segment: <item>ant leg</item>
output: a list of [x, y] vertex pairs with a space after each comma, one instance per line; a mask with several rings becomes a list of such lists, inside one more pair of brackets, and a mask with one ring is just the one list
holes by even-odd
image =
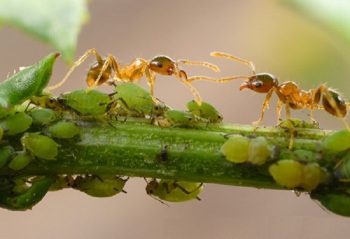
[[150, 94], [152, 98], [153, 102], [158, 103], [159, 103], [159, 102], [155, 96], [154, 98], [154, 92], [155, 78], [156, 80], [155, 75], [156, 74], [147, 67], [145, 71], [145, 74], [147, 79], [147, 83], [150, 89]]
[[208, 62], [196, 61], [192, 61], [185, 59], [180, 59], [182, 60], [178, 60], [177, 63], [182, 63], [187, 65], [191, 65], [202, 66], [206, 67], [216, 72], [219, 72], [220, 70], [220, 68], [218, 66]]
[[81, 64], [92, 54], [94, 54], [98, 63], [103, 63], [103, 60], [99, 53], [97, 52], [95, 48], [90, 48], [92, 49], [87, 50], [78, 60], [74, 62], [72, 66], [69, 70], [65, 76], [60, 82], [55, 85], [47, 87], [47, 90], [50, 91], [58, 88], [62, 86], [67, 80], [71, 74], [75, 69], [77, 67]]
[[280, 117], [283, 104], [283, 102], [279, 99], [278, 98], [276, 109], [277, 121], [277, 125], [279, 125], [281, 120], [281, 119]]
[[250, 77], [248, 76], [236, 76], [224, 78], [219, 78], [219, 79], [203, 76], [192, 76], [187, 79], [187, 81], [191, 82], [199, 80], [210, 81], [218, 83], [227, 83], [233, 80], [240, 80], [247, 79]]
[[93, 89], [97, 86], [98, 86], [101, 79], [103, 75], [108, 68], [109, 67], [113, 65], [112, 60], [113, 62], [113, 55], [108, 55], [105, 60], [102, 67], [100, 72], [93, 85], [88, 87], [88, 90], [92, 90]]
[[227, 53], [219, 52], [211, 52], [210, 55], [216, 57], [220, 57], [232, 60], [239, 62], [240, 62], [249, 66], [255, 76], [256, 73], [256, 71], [255, 64], [251, 61], [247, 60], [231, 55]]
[[195, 98], [196, 103], [200, 106], [202, 103], [202, 99], [199, 92], [191, 83], [192, 82], [187, 81], [187, 79], [184, 79], [180, 78], [179, 80], [186, 86], [189, 88], [192, 94]]
[[271, 98], [273, 91], [274, 93], [274, 88], [273, 88], [269, 90], [263, 103], [262, 108], [260, 112], [260, 116], [258, 120], [253, 122], [253, 125], [257, 126], [255, 127], [259, 126], [259, 125], [263, 119], [265, 111], [268, 107], [269, 106], [269, 102]]

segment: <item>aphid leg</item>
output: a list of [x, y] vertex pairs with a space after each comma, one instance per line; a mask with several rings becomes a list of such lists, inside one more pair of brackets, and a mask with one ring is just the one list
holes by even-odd
[[[180, 185], [176, 182], [174, 182], [174, 186], [178, 188], [186, 194], [190, 194], [196, 191], [202, 187], [203, 183], [202, 183], [195, 188], [194, 190], [190, 191], [189, 191]], [[196, 199], [200, 201], [201, 200], [197, 195]]]
[[194, 87], [190, 81], [188, 81], [186, 73], [184, 71], [180, 70], [176, 76], [185, 86], [189, 88], [191, 92], [195, 99], [194, 99], [199, 106], [201, 106], [202, 102], [202, 99], [198, 90]]
[[323, 85], [322, 84], [319, 88], [322, 94], [323, 92], [323, 97], [325, 97], [328, 101], [332, 108], [334, 108], [336, 112], [336, 116], [341, 118], [342, 121], [345, 127], [348, 131], [350, 131], [350, 127], [348, 123], [345, 119], [345, 118], [341, 116], [342, 114], [336, 102], [333, 98], [331, 94], [327, 88]]
[[200, 80], [209, 81], [219, 83], [227, 83], [233, 80], [245, 80], [249, 78], [249, 76], [236, 76], [223, 78], [219, 78], [219, 79], [203, 76], [194, 76], [190, 77], [186, 80], [190, 82]]
[[256, 72], [255, 64], [251, 61], [240, 58], [227, 53], [219, 52], [211, 52], [210, 55], [216, 57], [220, 57], [232, 60], [239, 62], [240, 62], [249, 66], [255, 76]]
[[93, 48], [88, 50], [76, 61], [75, 61], [65, 76], [60, 82], [55, 85], [47, 87], [47, 90], [50, 91], [58, 88], [62, 86], [67, 80], [71, 74], [75, 69], [77, 67], [81, 64], [92, 54], [94, 54], [96, 58], [97, 61], [102, 64], [103, 62], [103, 60], [99, 53], [97, 52], [95, 48]]
[[197, 61], [193, 61], [185, 59], [180, 59], [182, 60], [178, 60], [177, 63], [182, 63], [187, 65], [191, 65], [202, 66], [206, 67], [216, 72], [219, 72], [220, 70], [220, 69], [217, 65], [207, 62]]
[[257, 127], [258, 127], [262, 120], [263, 120], [264, 114], [269, 105], [269, 102], [271, 98], [273, 91], [274, 93], [274, 88], [273, 88], [271, 89], [270, 89], [266, 96], [265, 100], [264, 101], [260, 112], [260, 116], [258, 120], [253, 122], [252, 124]]

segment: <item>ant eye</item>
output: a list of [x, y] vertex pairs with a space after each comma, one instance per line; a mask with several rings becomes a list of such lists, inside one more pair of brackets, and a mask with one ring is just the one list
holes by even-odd
[[163, 66], [164, 65], [160, 62], [155, 62], [156, 67], [162, 68]]
[[263, 83], [260, 81], [256, 81], [258, 82], [254, 82], [253, 85], [257, 88], [259, 88], [263, 86]]

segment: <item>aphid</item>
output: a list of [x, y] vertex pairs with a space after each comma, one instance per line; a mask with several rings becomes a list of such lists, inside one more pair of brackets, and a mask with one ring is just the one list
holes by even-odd
[[215, 107], [210, 104], [206, 102], [202, 102], [201, 106], [200, 104], [199, 106], [196, 101], [192, 100], [193, 101], [189, 101], [186, 105], [187, 109], [193, 114], [199, 117], [206, 119], [211, 123], [219, 123], [223, 120], [223, 116], [222, 115]]
[[30, 152], [35, 156], [41, 159], [48, 160], [55, 160], [58, 153], [58, 145], [54, 140], [47, 136], [41, 135], [37, 133], [26, 133], [21, 137], [21, 142], [24, 148]]
[[301, 163], [294, 160], [284, 159], [285, 160], [280, 160], [276, 163], [271, 165], [269, 168], [269, 172], [276, 182], [280, 185], [289, 188], [295, 188], [301, 185], [301, 184], [303, 180], [303, 166]]
[[32, 119], [30, 116], [23, 112], [17, 112], [12, 115], [11, 115], [4, 119], [0, 122], [0, 127], [4, 130], [5, 134], [10, 135], [14, 135], [25, 132], [31, 125], [32, 123]]
[[10, 107], [21, 103], [33, 96], [40, 96], [43, 90], [46, 86], [51, 76], [52, 70], [53, 65], [56, 59], [60, 54], [54, 53], [49, 55], [37, 63], [31, 66], [25, 68], [12, 76], [6, 80], [0, 83], [0, 108], [8, 109]]
[[295, 160], [285, 159], [284, 160], [280, 160], [276, 163], [269, 166], [269, 172], [276, 182], [280, 185], [289, 188], [302, 188], [307, 191], [311, 191], [315, 189], [320, 183], [325, 183], [328, 179], [328, 173], [323, 169], [316, 163], [308, 163], [304, 164]]
[[0, 148], [0, 168], [4, 167], [6, 165], [10, 158], [13, 154], [14, 153], [14, 149], [10, 146], [4, 146]]
[[112, 95], [113, 104], [118, 103], [119, 108], [114, 107], [114, 109], [111, 109], [116, 111], [117, 115], [123, 115], [137, 117], [143, 117], [148, 116], [155, 117], [160, 115], [164, 113], [169, 107], [162, 103], [158, 101], [156, 104], [152, 98], [152, 97], [148, 91], [138, 85], [133, 83], [127, 82], [120, 84], [116, 87], [116, 93]]
[[314, 192], [316, 193], [311, 193], [311, 198], [316, 200], [320, 202], [322, 206], [323, 206], [330, 211], [336, 214], [344, 216], [350, 216], [350, 197], [347, 193], [337, 192]]
[[65, 188], [69, 188], [73, 186], [74, 182], [74, 178], [72, 176], [68, 175], [64, 176], [63, 175], [59, 175], [55, 177], [55, 182], [51, 185], [49, 190], [52, 191], [57, 191]]
[[147, 183], [146, 190], [147, 194], [153, 196], [157, 197], [162, 200], [172, 202], [181, 202], [190, 200], [194, 199], [201, 200], [198, 196], [203, 189], [203, 184], [201, 183], [184, 182], [180, 181], [162, 180], [158, 180], [154, 179]]
[[331, 153], [335, 154], [346, 150], [350, 148], [350, 132], [347, 130], [338, 130], [340, 131], [336, 131], [329, 134], [323, 139], [322, 144], [323, 149], [328, 152]]
[[246, 137], [239, 135], [234, 135], [225, 141], [225, 142], [221, 147], [221, 152], [222, 152], [226, 159], [234, 163], [242, 163], [247, 161], [249, 157], [249, 146], [250, 140]]
[[335, 166], [334, 170], [334, 174], [337, 179], [342, 182], [350, 182], [350, 154], [349, 152], [345, 154], [345, 155]]
[[63, 103], [66, 106], [78, 112], [78, 114], [85, 115], [95, 116], [102, 115], [107, 112], [107, 107], [110, 102], [110, 97], [106, 94], [95, 90], [87, 91], [82, 89], [63, 94], [59, 97], [59, 101]]
[[227, 160], [234, 163], [250, 163], [254, 165], [262, 165], [270, 158], [272, 154], [272, 150], [266, 139], [263, 137], [249, 138], [244, 136], [238, 135], [232, 135], [221, 147], [221, 151]]
[[298, 132], [297, 128], [302, 128], [319, 129], [318, 123], [315, 121], [311, 122], [307, 122], [303, 120], [294, 118], [290, 118], [292, 119], [288, 119], [284, 120], [278, 124], [278, 127], [285, 130], [285, 131], [290, 133], [290, 137], [289, 144], [288, 148], [291, 149], [293, 148], [294, 140]]
[[18, 152], [16, 156], [12, 159], [8, 165], [9, 168], [15, 170], [20, 170], [24, 168], [31, 162], [32, 158], [30, 155], [25, 152]]
[[125, 185], [125, 184], [128, 179], [123, 179], [119, 177], [115, 176], [105, 176], [107, 175], [101, 176], [93, 175], [89, 176], [88, 175], [84, 176], [79, 176], [74, 180], [73, 187], [74, 188], [83, 192], [91, 196], [98, 197], [108, 197], [113, 196], [121, 192], [125, 192], [123, 189]]
[[51, 136], [55, 138], [65, 139], [69, 139], [72, 138], [80, 133], [80, 129], [77, 125], [72, 122], [64, 121], [59, 121], [54, 124], [49, 126], [47, 129], [47, 131], [50, 135]]
[[188, 112], [177, 110], [167, 110], [164, 115], [166, 119], [170, 122], [171, 126], [188, 127], [193, 127], [197, 124], [206, 120], [199, 117], [195, 115], [190, 112]]
[[207, 67], [212, 70], [218, 72], [219, 68], [211, 63], [205, 62], [185, 60], [178, 60], [176, 61], [167, 56], [159, 55], [161, 56], [156, 56], [149, 61], [141, 58], [137, 58], [127, 65], [121, 66], [113, 55], [109, 55], [104, 59], [94, 48], [87, 50], [83, 56], [75, 62], [61, 82], [53, 86], [49, 87], [49, 90], [57, 88], [63, 85], [73, 71], [77, 67], [85, 61], [89, 55], [93, 54], [96, 58], [96, 62], [92, 65], [91, 65], [87, 75], [86, 82], [89, 87], [94, 87], [106, 83], [113, 84], [118, 81], [129, 82], [136, 82], [145, 75], [147, 79], [147, 82], [150, 88], [150, 93], [153, 98], [154, 96], [154, 86], [156, 78], [156, 74], [174, 76], [187, 87], [188, 87], [198, 103], [201, 104], [201, 98], [199, 93], [196, 88], [193, 87], [190, 79], [185, 71], [180, 69], [179, 64], [196, 65]]
[[[221, 57], [241, 62], [248, 65], [251, 69], [254, 75], [244, 77], [240, 76], [236, 76], [215, 81], [217, 82], [227, 82], [230, 80], [235, 80], [245, 78], [245, 82], [240, 86], [240, 90], [249, 89], [259, 93], [264, 93], [266, 96], [261, 110], [259, 119], [254, 124], [259, 125], [263, 119], [265, 111], [268, 107], [272, 94], [275, 92], [278, 97], [277, 108], [276, 106], [277, 114], [277, 119], [279, 122], [280, 114], [283, 104], [285, 105], [286, 113], [286, 118], [290, 120], [291, 116], [290, 109], [306, 109], [310, 110], [310, 117], [312, 121], [316, 121], [313, 118], [313, 110], [318, 109], [323, 109], [332, 115], [342, 119], [347, 129], [350, 129], [344, 118], [347, 113], [347, 107], [346, 103], [340, 94], [335, 90], [325, 86], [326, 85], [320, 85], [319, 87], [309, 90], [302, 90], [294, 81], [288, 81], [281, 83], [279, 83], [276, 77], [269, 73], [255, 73], [255, 65], [250, 61], [239, 58], [226, 53], [216, 52], [212, 52], [211, 55], [217, 57]], [[213, 81], [213, 79], [203, 79], [205, 80], [209, 80]]]
[[[49, 189], [51, 184], [56, 180], [52, 177], [36, 177], [31, 184], [27, 189], [19, 193], [14, 192], [12, 186], [8, 191], [0, 193], [0, 207], [12, 210], [25, 210], [30, 209], [36, 204], [45, 196]], [[13, 182], [8, 181], [10, 185]]]
[[46, 108], [37, 108], [30, 111], [30, 115], [32, 118], [34, 126], [35, 125], [47, 125], [56, 120], [57, 119], [57, 115], [54, 110]]
[[258, 137], [250, 139], [248, 153], [248, 162], [255, 165], [261, 165], [263, 164], [271, 157], [272, 151], [271, 147], [265, 138], [266, 137]]

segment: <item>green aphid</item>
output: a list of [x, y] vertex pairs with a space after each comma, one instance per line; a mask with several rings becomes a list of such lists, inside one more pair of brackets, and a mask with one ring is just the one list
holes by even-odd
[[288, 119], [283, 121], [278, 124], [279, 127], [287, 129], [302, 128], [308, 128], [315, 129], [319, 129], [319, 126], [314, 122], [308, 122], [300, 119], [294, 118], [290, 119]]
[[24, 148], [28, 150], [35, 156], [41, 159], [50, 160], [55, 160], [58, 153], [58, 145], [54, 140], [47, 136], [41, 135], [37, 133], [27, 133], [21, 138], [21, 142]]
[[57, 116], [54, 110], [46, 108], [36, 108], [38, 109], [33, 109], [30, 113], [31, 116], [33, 120], [33, 124], [36, 125], [47, 125], [56, 120], [57, 118]]
[[296, 150], [293, 151], [293, 152], [295, 159], [300, 160], [298, 161], [313, 162], [317, 161], [318, 157], [318, 155], [314, 152], [308, 150], [298, 149]]
[[193, 101], [189, 101], [186, 105], [187, 109], [193, 114], [199, 117], [206, 119], [211, 123], [219, 123], [223, 120], [223, 116], [222, 115], [215, 107], [210, 104], [206, 102], [201, 102], [203, 103], [199, 106], [196, 101], [192, 100]]
[[333, 132], [327, 135], [323, 140], [322, 145], [323, 147], [326, 152], [335, 154], [346, 150], [350, 148], [350, 132], [348, 129], [344, 129], [339, 131]]
[[7, 109], [17, 104], [20, 104], [31, 97], [37, 95], [37, 96], [41, 95], [43, 90], [46, 86], [51, 76], [53, 64], [54, 64], [55, 60], [59, 55], [58, 53], [54, 53], [49, 55], [37, 63], [31, 66], [25, 68], [12, 76], [6, 80], [0, 83], [0, 108], [4, 108]]
[[91, 175], [93, 176], [78, 176], [74, 181], [73, 188], [74, 188], [83, 192], [91, 196], [98, 197], [110, 197], [115, 195], [123, 191], [123, 189], [127, 180], [125, 180], [116, 176], [97, 176]]
[[146, 187], [146, 191], [148, 195], [154, 196], [162, 200], [172, 202], [181, 202], [190, 200], [194, 199], [201, 200], [198, 196], [203, 189], [202, 183], [196, 183], [179, 181], [163, 180], [158, 180], [154, 179], [149, 182]]
[[72, 176], [69, 175], [65, 176], [59, 175], [55, 177], [55, 182], [51, 185], [49, 190], [52, 191], [57, 191], [65, 188], [69, 188], [73, 186], [74, 184], [74, 180]]
[[169, 121], [172, 126], [192, 127], [193, 127], [198, 123], [202, 122], [200, 117], [196, 116], [190, 112], [188, 112], [177, 110], [169, 110], [165, 112], [165, 118]]
[[59, 97], [59, 101], [60, 101], [66, 106], [74, 110], [79, 114], [84, 115], [97, 116], [102, 115], [107, 112], [107, 107], [110, 102], [110, 98], [107, 94], [94, 90], [80, 89], [82, 90], [71, 91], [73, 92], [63, 94]]
[[248, 153], [248, 162], [255, 165], [261, 165], [265, 163], [270, 157], [272, 153], [271, 147], [270, 146], [267, 141], [264, 137], [256, 137], [258, 138], [254, 138], [250, 139]]
[[[5, 208], [11, 210], [25, 210], [30, 209], [40, 201], [45, 196], [49, 189], [51, 184], [56, 180], [52, 177], [41, 177], [34, 181], [31, 186], [24, 191], [20, 189], [21, 193], [16, 193], [12, 190], [7, 190], [7, 193], [0, 193], [0, 207]], [[17, 191], [19, 190], [14, 190]]]
[[140, 86], [136, 84], [132, 83], [122, 83], [116, 87], [116, 94], [113, 95], [113, 99], [120, 105], [122, 109], [118, 111], [124, 110], [126, 115], [138, 117], [143, 117], [146, 115], [151, 115], [154, 113], [156, 104], [154, 102], [149, 92]]
[[346, 182], [350, 182], [350, 152], [348, 152], [339, 162], [336, 166], [334, 172], [335, 177], [341, 181]]
[[326, 170], [320, 167], [321, 166], [317, 163], [309, 163], [305, 165], [304, 164], [303, 173], [303, 181], [301, 185], [301, 187], [310, 192], [315, 189], [316, 189], [319, 184], [327, 182], [329, 176]]
[[313, 193], [311, 194], [311, 198], [316, 200], [320, 202], [322, 206], [323, 206], [330, 211], [336, 214], [349, 217], [350, 215], [350, 196], [345, 193], [322, 192], [318, 193]]
[[66, 121], [60, 121], [48, 127], [47, 130], [50, 135], [51, 136], [55, 138], [65, 139], [69, 139], [72, 138], [80, 133], [80, 129], [75, 123]]
[[8, 162], [10, 158], [14, 153], [14, 149], [10, 146], [4, 146], [0, 148], [0, 168], [4, 167]]
[[32, 158], [28, 153], [24, 152], [18, 152], [16, 156], [9, 162], [8, 166], [9, 168], [18, 171], [16, 170], [20, 170], [24, 168], [31, 162]]
[[220, 150], [227, 160], [234, 163], [243, 163], [248, 161], [249, 157], [249, 148], [250, 140], [246, 137], [239, 135], [233, 135], [222, 145]]
[[297, 161], [293, 160], [286, 159], [284, 160], [280, 160], [276, 163], [271, 165], [269, 168], [269, 172], [276, 182], [278, 184], [285, 187], [290, 188], [295, 188], [299, 186], [303, 183], [303, 169], [304, 165]]
[[14, 114], [9, 116], [0, 122], [0, 127], [4, 130], [6, 135], [14, 135], [25, 132], [31, 125], [32, 123], [32, 119], [30, 116], [23, 112], [18, 112]]

